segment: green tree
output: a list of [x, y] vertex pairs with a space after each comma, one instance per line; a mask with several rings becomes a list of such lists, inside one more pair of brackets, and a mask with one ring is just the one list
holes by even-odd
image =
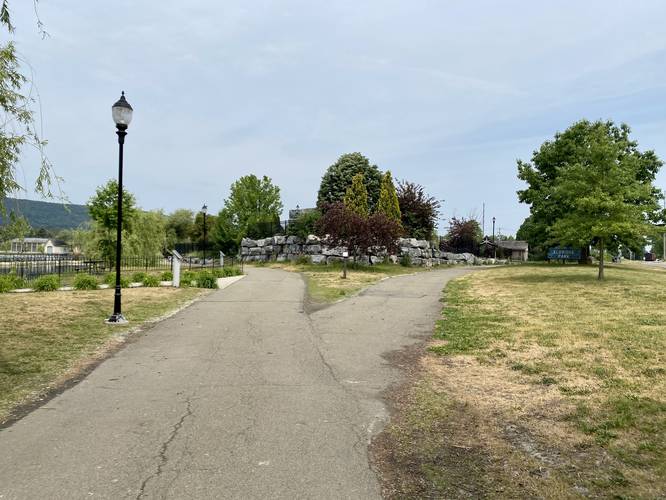
[[162, 211], [158, 210], [152, 211], [137, 211], [135, 218], [133, 231], [127, 237], [123, 239], [123, 252], [127, 255], [149, 258], [161, 255], [167, 246], [167, 218]]
[[363, 217], [367, 217], [369, 213], [368, 202], [368, 195], [364, 181], [363, 174], [358, 172], [352, 179], [352, 183], [347, 189], [344, 199], [344, 205], [351, 211]]
[[327, 169], [322, 178], [319, 190], [317, 203], [319, 208], [325, 210], [327, 205], [343, 201], [348, 188], [351, 186], [353, 177], [358, 174], [362, 174], [368, 195], [369, 210], [373, 211], [378, 201], [380, 193], [381, 173], [376, 165], [371, 165], [368, 159], [359, 152], [344, 154], [332, 165]]
[[[608, 122], [580, 120], [563, 132], [555, 134], [554, 139], [545, 142], [533, 154], [530, 162], [518, 161], [518, 177], [527, 183], [527, 188], [518, 191], [519, 201], [530, 205], [530, 216], [518, 233], [521, 239], [526, 239], [532, 248], [544, 254], [548, 246], [561, 243], [555, 239], [549, 230], [558, 221], [572, 210], [572, 199], [566, 198], [554, 199], [552, 192], [561, 175], [569, 166], [579, 164], [585, 165], [595, 162], [591, 146], [602, 134], [616, 155], [615, 161], [622, 164], [635, 164], [636, 179], [641, 182], [653, 182], [662, 163], [653, 151], [639, 151], [637, 142], [630, 139], [630, 128], [624, 124], [617, 126], [612, 121]], [[654, 188], [649, 192], [641, 193], [642, 198], [633, 201], [647, 209], [653, 206], [660, 191]], [[585, 250], [592, 241], [582, 243]]]
[[[196, 243], [200, 246], [204, 244], [204, 220], [202, 212], [197, 212], [192, 230], [192, 241]], [[205, 221], [206, 239], [207, 249], [212, 248], [211, 241], [213, 241], [211, 237], [212, 232], [214, 229], [218, 217], [207, 213]]]
[[318, 209], [312, 210], [304, 211], [292, 222], [288, 225], [288, 233], [291, 235], [295, 235], [305, 239], [308, 235], [317, 233], [317, 224], [322, 215]]
[[[22, 90], [28, 80], [20, 71], [14, 43], [10, 41], [0, 46], [0, 111], [2, 115], [0, 129], [0, 199], [3, 199], [11, 193], [23, 188], [19, 183], [18, 179], [17, 166], [22, 148], [28, 146], [36, 148], [40, 154], [40, 164], [35, 186], [35, 190], [45, 196], [52, 196], [51, 189], [53, 181], [59, 182], [59, 178], [53, 174], [53, 169], [45, 153], [46, 142], [39, 137], [36, 131], [38, 127], [31, 106], [34, 100], [29, 96], [23, 95]], [[0, 6], [0, 22], [11, 34], [14, 30], [12, 24], [7, 0], [3, 0]], [[0, 203], [0, 213], [4, 213], [4, 205]]]
[[401, 221], [401, 213], [398, 199], [395, 187], [392, 179], [391, 172], [387, 171], [382, 178], [380, 194], [376, 212], [379, 213], [384, 213], [389, 219], [397, 221], [399, 224]]
[[31, 231], [31, 227], [28, 221], [25, 217], [19, 215], [14, 211], [9, 212], [9, 219], [7, 224], [3, 226], [0, 226], [0, 242], [3, 246], [2, 250], [9, 250], [11, 246], [11, 239], [19, 239], [23, 240]]
[[579, 153], [579, 161], [561, 166], [549, 189], [542, 190], [554, 204], [566, 206], [567, 210], [558, 217], [549, 228], [549, 237], [565, 244], [584, 246], [591, 242], [599, 249], [599, 263], [598, 280], [604, 279], [604, 255], [606, 250], [616, 250], [621, 243], [632, 247], [639, 240], [645, 241], [645, 237], [653, 231], [652, 221], [659, 219], [661, 212], [658, 201], [662, 194], [652, 183], [661, 162], [653, 156], [648, 164], [656, 168], [647, 170], [641, 153], [627, 154], [627, 142], [621, 138], [628, 136], [629, 128], [611, 129], [606, 123], [597, 122], [586, 132], [585, 153]]
[[[116, 235], [118, 219], [117, 214], [117, 206], [118, 184], [116, 180], [110, 180], [103, 186], [98, 187], [95, 195], [91, 197], [87, 204], [90, 215], [94, 223], [93, 228], [101, 255], [105, 259], [111, 261], [115, 258]], [[122, 215], [122, 228], [124, 237], [132, 232], [137, 212], [134, 196], [123, 188]]]
[[166, 228], [169, 239], [174, 242], [187, 242], [191, 241], [192, 236], [194, 229], [194, 215], [192, 211], [187, 209], [177, 209], [167, 217]]
[[279, 227], [280, 214], [282, 213], [282, 202], [280, 198], [280, 188], [274, 185], [269, 177], [264, 176], [260, 179], [255, 175], [245, 175], [232, 184], [229, 196], [224, 202], [225, 217], [229, 219], [231, 224], [235, 227], [238, 234], [256, 238], [273, 235], [266, 233], [278, 231]]
[[242, 237], [239, 227], [234, 222], [234, 218], [224, 207], [219, 213], [216, 219], [214, 227], [212, 229], [211, 240], [214, 247], [222, 251], [227, 255], [237, 255]]

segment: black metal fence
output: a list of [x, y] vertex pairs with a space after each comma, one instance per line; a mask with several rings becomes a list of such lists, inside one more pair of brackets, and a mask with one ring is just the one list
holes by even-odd
[[[78, 274], [83, 273], [98, 276], [115, 271], [115, 262], [88, 259], [78, 256], [68, 255], [22, 254], [0, 254], [0, 276], [12, 274], [21, 279], [27, 284], [44, 275], [56, 275], [64, 281], [68, 281]], [[172, 256], [154, 256], [150, 257], [124, 256], [121, 260], [121, 271], [125, 273], [146, 272], [157, 272], [172, 271]], [[221, 264], [219, 258], [206, 258], [205, 263], [202, 258], [192, 257], [186, 257], [181, 264], [182, 268], [194, 270], [219, 268]], [[242, 265], [241, 261], [235, 258], [224, 257], [224, 267]]]
[[103, 274], [107, 270], [104, 262], [99, 260], [90, 260], [82, 258], [75, 258], [69, 255], [25, 254], [0, 254], [0, 276], [9, 274], [13, 274], [22, 280], [28, 283], [44, 275], [57, 275], [60, 277], [84, 273], [95, 275]]

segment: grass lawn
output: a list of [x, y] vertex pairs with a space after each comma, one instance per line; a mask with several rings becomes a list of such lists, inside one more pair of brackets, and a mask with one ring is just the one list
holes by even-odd
[[205, 292], [197, 289], [151, 288], [123, 289], [123, 312], [130, 322], [124, 326], [111, 326], [103, 323], [113, 310], [113, 290], [32, 293], [26, 294], [0, 293], [0, 308], [2, 312], [2, 321], [0, 325], [0, 423], [8, 417], [14, 406], [33, 401], [52, 387], [72, 376], [92, 357], [119, 341], [123, 333], [147, 321], [164, 315]]
[[450, 282], [443, 295], [446, 305], [429, 353], [422, 358], [416, 381], [397, 398], [397, 417], [378, 440], [375, 452], [386, 469], [389, 497], [476, 497], [480, 496], [568, 498], [576, 497], [657, 498], [666, 493], [666, 270], [621, 265], [608, 267], [606, 282], [597, 283], [595, 267], [526, 265], [481, 271]]
[[289, 271], [302, 273], [306, 279], [308, 287], [308, 294], [311, 300], [316, 303], [330, 303], [354, 295], [362, 290], [386, 277], [426, 271], [425, 267], [407, 267], [394, 264], [377, 264], [372, 266], [348, 264], [347, 279], [342, 279], [342, 263], [325, 264], [270, 263], [260, 267], [280, 268]]

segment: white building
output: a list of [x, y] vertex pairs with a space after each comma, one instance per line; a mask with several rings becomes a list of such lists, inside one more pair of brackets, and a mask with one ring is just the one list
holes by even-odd
[[66, 245], [64, 241], [45, 238], [35, 238], [29, 237], [22, 239], [18, 238], [11, 240], [11, 252], [16, 253], [40, 253], [57, 255], [58, 254], [66, 254], [70, 252], [70, 248]]

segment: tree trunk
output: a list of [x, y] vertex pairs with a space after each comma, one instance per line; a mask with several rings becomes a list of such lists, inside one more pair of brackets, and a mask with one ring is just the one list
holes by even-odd
[[604, 244], [603, 240], [600, 240], [599, 245], [599, 265], [598, 280], [603, 280], [604, 278]]
[[581, 257], [579, 261], [579, 264], [589, 264], [588, 260], [590, 255], [589, 249], [589, 245], [587, 245], [581, 248]]

